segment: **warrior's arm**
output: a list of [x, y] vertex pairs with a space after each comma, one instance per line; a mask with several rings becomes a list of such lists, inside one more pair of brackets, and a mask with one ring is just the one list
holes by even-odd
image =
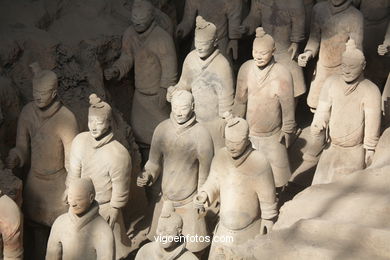
[[319, 14], [319, 4], [318, 4], [314, 6], [311, 22], [310, 34], [309, 39], [304, 51], [306, 52], [309, 51], [311, 52], [313, 57], [315, 57], [318, 53], [320, 45], [321, 39], [321, 26], [318, 20]]
[[31, 143], [30, 134], [28, 128], [28, 109], [32, 109], [32, 107], [31, 106], [27, 107], [27, 105], [22, 111], [18, 120], [17, 131], [16, 142], [16, 146], [10, 150], [10, 154], [15, 153], [18, 157], [20, 161], [19, 165], [17, 166], [22, 167], [29, 160], [30, 156], [30, 141]]
[[133, 33], [131, 33], [131, 29], [130, 28], [125, 31], [125, 32], [122, 39], [122, 49], [120, 58], [113, 64], [113, 68], [115, 68], [119, 70], [119, 79], [121, 79], [130, 71], [134, 64], [134, 58], [132, 48], [132, 41], [133, 41], [132, 37], [134, 37]]
[[58, 223], [54, 222], [54, 223], [51, 230], [47, 246], [46, 256], [45, 260], [62, 260], [62, 244], [60, 239], [59, 234], [63, 233], [58, 230], [60, 228]]
[[72, 140], [69, 156], [69, 167], [67, 176], [66, 181], [65, 183], [67, 188], [69, 188], [70, 183], [75, 180], [81, 178], [82, 165], [80, 152], [84, 149], [80, 148], [83, 146], [82, 141], [80, 137], [82, 136], [78, 135]]
[[203, 135], [199, 136], [198, 149], [199, 172], [198, 179], [198, 190], [201, 188], [206, 181], [209, 174], [211, 164], [213, 156], [214, 156], [214, 148], [212, 139], [207, 130], [205, 130]]
[[64, 150], [64, 163], [65, 169], [66, 169], [68, 173], [70, 169], [70, 154], [72, 142], [78, 133], [78, 127], [76, 119], [72, 113], [72, 116], [66, 120], [66, 127], [64, 127], [61, 131], [62, 134], [61, 139], [63, 144]]
[[390, 45], [390, 24], [389, 22], [387, 29], [386, 36], [385, 34], [384, 44], [389, 45]]
[[113, 232], [108, 226], [105, 226], [101, 236], [99, 236], [99, 239], [95, 239], [95, 243], [97, 243], [96, 248], [95, 246], [96, 254], [96, 260], [115, 260], [115, 248]]
[[276, 198], [275, 185], [271, 167], [267, 163], [262, 170], [258, 177], [257, 181], [253, 182], [260, 203], [261, 213], [261, 218], [268, 220], [274, 219], [278, 214]]
[[241, 34], [240, 29], [241, 22], [242, 4], [242, 0], [234, 0], [232, 1], [226, 1], [229, 3], [226, 3], [227, 7], [228, 27], [229, 33], [228, 31], [228, 36], [230, 40], [236, 40], [241, 38]]
[[178, 83], [174, 86], [174, 89], [177, 90], [186, 90], [191, 92], [191, 84], [190, 80], [191, 70], [191, 65], [193, 57], [194, 52], [190, 52], [185, 59], [183, 64], [182, 73]]
[[200, 0], [185, 0], [185, 6], [184, 10], [183, 19], [178, 26], [180, 28], [184, 31], [182, 37], [186, 37], [192, 30], [195, 26], [195, 22], [196, 18], [198, 12], [197, 3]]
[[365, 119], [364, 132], [364, 148], [370, 150], [375, 150], [376, 147], [379, 140], [380, 135], [381, 115], [381, 96], [379, 91], [377, 87], [373, 86], [369, 93], [365, 96], [364, 103], [364, 115]]
[[226, 112], [227, 112], [231, 113], [232, 111], [234, 99], [233, 73], [230, 65], [227, 60], [225, 64], [221, 64], [220, 69], [221, 75], [219, 81], [220, 79], [220, 85], [218, 89], [217, 90], [218, 95], [219, 111], [219, 117], [223, 117]]
[[244, 118], [246, 114], [248, 97], [248, 85], [247, 85], [249, 73], [249, 66], [245, 63], [246, 64], [242, 65], [239, 71], [237, 79], [236, 93], [234, 101], [233, 112], [234, 115], [240, 117]]
[[291, 20], [292, 24], [291, 25], [291, 33], [290, 38], [291, 42], [298, 43], [302, 42], [305, 38], [305, 9], [304, 5], [303, 0], [293, 0], [289, 5], [289, 13]]
[[165, 37], [163, 42], [160, 43], [158, 54], [161, 67], [162, 70], [161, 77], [160, 87], [166, 89], [171, 86], [175, 84], [177, 79], [177, 59], [175, 47], [172, 37], [168, 36], [170, 37]]
[[325, 82], [322, 88], [320, 93], [318, 105], [311, 125], [311, 133], [316, 136], [322, 131], [325, 130], [328, 126], [331, 114], [332, 98], [331, 88], [333, 80], [332, 78], [328, 78]]
[[162, 140], [161, 136], [162, 136], [164, 131], [160, 129], [162, 128], [161, 124], [156, 127], [156, 128], [153, 134], [150, 150], [149, 154], [149, 158], [147, 162], [144, 167], [146, 172], [152, 176], [152, 180], [150, 180], [154, 183], [157, 180], [160, 175], [162, 171], [163, 158], [163, 154], [161, 149], [162, 144]]
[[198, 194], [202, 193], [200, 192], [205, 192], [207, 195], [207, 205], [209, 206], [219, 197], [220, 189], [218, 177], [219, 171], [218, 173], [217, 164], [219, 163], [216, 163], [215, 156], [214, 158], [211, 165], [210, 173], [206, 181], [203, 186], [199, 189]]
[[123, 208], [126, 204], [129, 198], [129, 188], [131, 172], [132, 167], [131, 166], [131, 159], [129, 154], [127, 150], [126, 150], [115, 156], [118, 160], [114, 161], [109, 170], [110, 175], [112, 184], [112, 194], [110, 202], [111, 207], [119, 209], [119, 208]]
[[363, 46], [364, 28], [364, 20], [363, 16], [359, 11], [359, 15], [355, 17], [348, 23], [349, 27], [349, 34], [350, 38], [354, 40], [357, 47], [358, 48], [361, 50], [363, 50]]
[[278, 81], [278, 96], [281, 107], [282, 113], [282, 131], [289, 134], [294, 133], [296, 128], [295, 115], [294, 95], [293, 90], [293, 83], [291, 74], [287, 70], [286, 73], [290, 75], [286, 75]]
[[17, 205], [13, 202], [11, 198], [5, 196], [0, 199], [5, 202], [5, 204], [1, 203], [5, 207], [5, 211], [8, 211], [10, 216], [13, 218], [5, 221], [0, 220], [0, 235], [2, 236], [4, 260], [23, 260], [23, 243], [22, 232], [23, 228], [22, 218], [21, 213]]

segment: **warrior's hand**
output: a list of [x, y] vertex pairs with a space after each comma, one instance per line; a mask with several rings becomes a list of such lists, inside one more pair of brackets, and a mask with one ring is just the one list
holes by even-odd
[[389, 46], [389, 44], [382, 44], [378, 46], [378, 53], [381, 57], [382, 56], [386, 55], [389, 51], [390, 44]]
[[298, 43], [294, 43], [294, 41], [290, 46], [288, 50], [288, 52], [291, 52], [291, 60], [293, 60], [296, 56], [298, 49], [299, 46]]
[[19, 166], [20, 162], [20, 158], [19, 157], [16, 153], [11, 150], [8, 156], [5, 161], [5, 166], [7, 169], [11, 169], [11, 170]]
[[288, 148], [289, 148], [294, 140], [294, 136], [293, 135], [295, 134], [291, 133], [292, 134], [286, 133], [282, 131], [279, 138], [279, 142], [285, 145], [287, 149]]
[[110, 207], [109, 216], [107, 221], [109, 225], [112, 228], [110, 229], [114, 229], [114, 226], [117, 220], [119, 214], [119, 210], [118, 208]]
[[312, 52], [310, 51], [305, 51], [305, 52], [299, 55], [298, 58], [298, 65], [302, 67], [306, 67], [309, 60], [313, 58]]
[[171, 102], [173, 95], [176, 90], [176, 87], [175, 86], [172, 86], [168, 87], [166, 95], [166, 98], [168, 102]]
[[263, 235], [270, 233], [273, 227], [274, 223], [272, 220], [261, 219], [260, 234]]
[[230, 53], [231, 51], [234, 60], [237, 60], [238, 56], [238, 40], [230, 40], [227, 47], [227, 50], [226, 50], [229, 55]]
[[367, 149], [365, 151], [365, 163], [366, 167], [370, 166], [372, 164], [372, 160], [375, 152], [376, 151]]
[[118, 68], [114, 67], [107, 69], [104, 70], [104, 76], [106, 80], [116, 79], [118, 78], [120, 73]]
[[195, 208], [200, 210], [204, 209], [206, 201], [207, 201], [208, 196], [206, 192], [202, 191], [203, 192], [198, 193], [193, 199], [194, 206]]
[[152, 175], [148, 172], [146, 171], [142, 173], [137, 179], [137, 186], [141, 187], [150, 186], [152, 183]]

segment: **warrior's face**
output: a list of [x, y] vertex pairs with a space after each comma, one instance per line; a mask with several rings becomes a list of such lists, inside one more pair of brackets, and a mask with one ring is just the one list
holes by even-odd
[[[35, 105], [39, 108], [44, 108], [50, 105], [56, 97], [57, 93], [56, 89], [49, 86], [44, 86], [40, 85], [42, 86], [33, 86], [33, 96]], [[43, 82], [39, 82], [41, 83], [36, 83], [39, 84], [46, 84]]]
[[77, 215], [82, 215], [86, 213], [89, 209], [94, 200], [94, 194], [87, 190], [83, 189], [82, 190], [82, 186], [76, 186], [74, 187], [70, 186], [68, 194], [68, 200], [69, 206], [72, 212]]
[[261, 42], [257, 42], [255, 41], [253, 45], [253, 48], [252, 55], [254, 59], [255, 64], [259, 67], [263, 67], [269, 64], [270, 61], [272, 60], [275, 48], [271, 46], [268, 44], [264, 44]]
[[197, 37], [194, 42], [196, 51], [198, 55], [201, 59], [205, 59], [211, 55], [214, 51], [216, 47], [216, 41], [212, 39], [208, 39], [201, 37]]
[[[181, 232], [181, 229], [176, 226], [175, 223], [169, 220], [161, 220], [161, 218], [160, 218], [156, 232], [160, 239], [159, 238], [158, 242], [161, 248], [166, 249], [173, 248], [179, 241], [178, 240], [180, 236]], [[176, 237], [176, 242], [175, 240]]]
[[142, 7], [138, 8], [135, 7], [132, 12], [131, 20], [134, 28], [137, 33], [142, 33], [146, 31], [151, 25], [154, 19], [154, 15], [153, 11], [151, 7], [146, 8], [146, 7], [140, 8]]
[[173, 99], [172, 102], [172, 113], [175, 119], [178, 124], [182, 124], [188, 121], [191, 117], [193, 112], [194, 106], [193, 102], [190, 101], [184, 102], [181, 100]]
[[337, 6], [339, 6], [348, 0], [331, 0], [329, 1], [333, 4], [331, 5]]
[[240, 140], [230, 140], [227, 138], [226, 137], [225, 144], [225, 145], [232, 158], [237, 158], [241, 156], [245, 151], [249, 143], [249, 142], [248, 138], [243, 138]]
[[365, 61], [364, 61], [350, 57], [343, 57], [342, 59], [342, 63], [341, 67], [342, 71], [342, 76], [345, 82], [350, 83], [356, 80], [362, 74], [365, 67]]
[[88, 117], [88, 126], [90, 133], [91, 134], [93, 138], [97, 139], [102, 136], [109, 131], [110, 127], [110, 119], [105, 116], [101, 115], [91, 114]]

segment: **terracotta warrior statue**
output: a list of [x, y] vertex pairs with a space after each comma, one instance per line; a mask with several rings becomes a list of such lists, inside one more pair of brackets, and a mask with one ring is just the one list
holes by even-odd
[[170, 109], [166, 99], [166, 91], [169, 86], [175, 84], [177, 77], [177, 62], [175, 46], [172, 37], [155, 22], [154, 6], [146, 0], [134, 0], [131, 19], [133, 23], [124, 33], [122, 41], [122, 52], [120, 58], [109, 68], [104, 71], [105, 78], [108, 80], [115, 79], [119, 80], [126, 76], [130, 70], [134, 67], [135, 84], [135, 90], [132, 103], [131, 120], [132, 127], [136, 141], [140, 147], [145, 162], [149, 151], [154, 128], [162, 121], [169, 118]]
[[233, 247], [243, 243], [259, 234], [264, 234], [270, 232], [276, 217], [278, 215], [277, 208], [274, 179], [272, 175], [271, 167], [264, 155], [260, 152], [253, 149], [249, 140], [249, 125], [244, 119], [238, 118], [233, 118], [228, 121], [225, 129], [226, 141], [226, 147], [219, 150], [213, 159], [209, 176], [206, 182], [200, 189], [197, 196], [194, 197], [194, 202], [197, 207], [201, 208], [209, 205], [219, 197], [220, 199], [220, 220], [215, 231], [214, 236], [224, 237], [232, 237], [232, 240], [224, 242], [213, 241], [211, 248], [209, 259], [223, 259], [224, 251], [228, 251]]
[[336, 75], [327, 79], [321, 92], [318, 107], [311, 126], [312, 135], [322, 135], [324, 131], [329, 131], [329, 144], [322, 154], [319, 160], [313, 181], [313, 184], [322, 184], [331, 182], [343, 175], [362, 169], [366, 166], [370, 165], [380, 134], [381, 108], [381, 97], [377, 86], [370, 81], [364, 78], [365, 58], [361, 50], [359, 50], [352, 39], [348, 41], [346, 49], [342, 56], [342, 75]]
[[287, 69], [274, 60], [273, 56], [275, 49], [275, 43], [273, 39], [270, 35], [266, 34], [262, 27], [256, 29], [256, 37], [253, 43], [253, 59], [248, 61], [241, 66], [238, 76], [237, 83], [237, 88], [234, 106], [234, 115], [247, 118], [250, 130], [250, 137], [253, 147], [258, 150], [263, 152], [271, 165], [275, 181], [276, 187], [283, 187], [288, 181], [291, 175], [288, 156], [287, 149], [293, 140], [296, 130], [294, 107], [293, 84], [291, 75]]
[[295, 60], [299, 47], [299, 44], [303, 42], [305, 38], [305, 6], [303, 0], [291, 0], [287, 1], [283, 0], [253, 0], [251, 3], [251, 10], [248, 16], [243, 22], [243, 26], [249, 30], [249, 34], [253, 34], [256, 28], [261, 25], [264, 29], [266, 33], [272, 36], [275, 42], [276, 49], [274, 55], [275, 60], [286, 68], [291, 74], [293, 79], [294, 93], [294, 97], [300, 96], [306, 92], [306, 87], [302, 68], [298, 64]]
[[386, 33], [385, 38], [382, 44], [379, 45], [377, 50], [379, 55], [383, 56], [389, 53], [390, 49], [390, 22], [387, 27], [387, 29]]
[[62, 196], [64, 192], [68, 166], [71, 143], [78, 132], [78, 127], [74, 114], [62, 104], [57, 95], [58, 79], [56, 74], [49, 70], [42, 70], [37, 63], [33, 63], [31, 67], [34, 74], [32, 85], [34, 101], [27, 104], [23, 109], [19, 117], [16, 142], [16, 146], [10, 150], [8, 157], [5, 162], [7, 168], [11, 169], [30, 164], [30, 169], [25, 181], [23, 199], [24, 212], [28, 225], [32, 227], [34, 238], [35, 259], [40, 259], [44, 258], [47, 241], [51, 226], [56, 218], [67, 210], [67, 205], [63, 203]]
[[224, 144], [223, 133], [223, 127], [224, 121], [222, 118], [225, 112], [230, 112], [233, 104], [233, 75], [231, 67], [228, 61], [220, 52], [217, 48], [217, 28], [214, 24], [209, 22], [198, 16], [196, 20], [195, 39], [195, 49], [188, 54], [184, 62], [181, 78], [176, 86], [168, 88], [167, 98], [169, 102], [173, 93], [178, 90], [186, 90], [191, 91], [194, 97], [196, 119], [208, 129], [213, 140], [215, 149], [221, 148]]
[[319, 2], [314, 6], [313, 11], [311, 24], [310, 37], [303, 53], [299, 55], [298, 62], [300, 66], [305, 67], [310, 59], [312, 59], [318, 55], [318, 60], [315, 75], [311, 84], [307, 102], [313, 113], [317, 107], [320, 92], [325, 80], [330, 76], [337, 74], [341, 74], [341, 60], [342, 54], [345, 49], [345, 44], [349, 38], [353, 39], [359, 49], [362, 49], [363, 37], [363, 17], [360, 11], [351, 4], [351, 0], [329, 0]]
[[114, 233], [116, 253], [116, 259], [121, 259], [129, 255], [131, 242], [127, 236], [123, 220], [122, 209], [126, 205], [129, 195], [129, 185], [131, 173], [131, 159], [128, 150], [114, 138], [111, 126], [112, 116], [112, 111], [110, 105], [103, 101], [94, 94], [90, 95], [90, 105], [88, 119], [89, 132], [83, 132], [76, 136], [72, 144], [70, 156], [70, 168], [67, 180], [67, 186], [74, 180], [79, 178], [90, 177], [94, 185], [96, 192], [96, 200], [99, 205], [99, 214], [108, 222]]
[[182, 237], [183, 220], [180, 215], [176, 213], [173, 206], [171, 202], [165, 202], [163, 209], [159, 217], [158, 224], [156, 240], [147, 244], [140, 248], [135, 258], [137, 260], [158, 260], [162, 259], [183, 260], [197, 260], [198, 258], [192, 253], [186, 249], [186, 242], [183, 236]]
[[208, 21], [214, 24], [217, 30], [216, 35], [217, 39], [216, 43], [221, 53], [230, 59], [232, 53], [234, 59], [237, 59], [238, 53], [238, 41], [241, 37], [241, 28], [240, 30], [242, 7], [242, 0], [186, 0], [184, 10], [183, 19], [177, 28], [176, 35], [179, 39], [185, 37], [192, 32], [196, 24], [196, 17], [201, 16]]
[[[156, 182], [158, 178], [162, 178], [161, 183], [161, 188], [163, 201], [171, 201], [177, 212], [183, 219], [183, 235], [200, 236], [205, 236], [208, 234], [204, 217], [199, 217], [196, 210], [193, 206], [193, 198], [196, 194], [198, 190], [205, 182], [209, 173], [211, 163], [214, 153], [212, 140], [207, 130], [201, 124], [197, 123], [194, 111], [194, 100], [192, 94], [185, 90], [179, 90], [174, 93], [171, 101], [172, 105], [172, 109], [171, 118], [164, 121], [157, 127], [154, 133], [149, 159], [145, 166], [145, 172], [138, 178], [137, 182], [139, 186], [151, 185]], [[187, 242], [186, 248], [192, 252], [199, 252], [206, 248], [210, 243], [205, 242], [199, 243]], [[153, 235], [158, 218], [159, 212], [154, 211], [154, 218], [151, 230]]]
[[23, 235], [22, 237], [23, 229], [23, 217], [18, 206], [11, 198], [4, 194], [0, 191], [0, 237], [2, 238], [3, 250], [2, 252], [0, 251], [0, 259], [9, 260], [23, 260]]
[[57, 218], [53, 225], [50, 235], [47, 249], [46, 260], [73, 260], [77, 259], [90, 260], [115, 260], [114, 236], [111, 229], [107, 222], [99, 214], [99, 206], [95, 199], [95, 192], [94, 185], [89, 177], [74, 180], [69, 186], [68, 195], [69, 211]]

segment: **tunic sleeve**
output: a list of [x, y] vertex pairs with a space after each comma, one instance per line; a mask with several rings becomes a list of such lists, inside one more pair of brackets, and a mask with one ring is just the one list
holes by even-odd
[[233, 112], [234, 115], [243, 118], [245, 118], [247, 108], [248, 94], [248, 80], [250, 67], [248, 63], [244, 63], [241, 67], [238, 74], [237, 80], [237, 84], [236, 93], [234, 101]]
[[198, 186], [198, 190], [201, 188], [206, 181], [209, 174], [211, 164], [213, 156], [214, 156], [214, 149], [213, 142], [211, 138], [211, 137], [206, 129], [204, 129], [198, 137], [199, 137], [198, 146], [198, 157], [199, 165]]
[[297, 43], [302, 42], [305, 38], [305, 9], [304, 5], [303, 0], [293, 0], [289, 5], [289, 13], [291, 20], [291, 33], [290, 38], [291, 42]]
[[163, 42], [159, 42], [160, 46], [157, 56], [158, 55], [161, 66], [162, 71], [161, 78], [160, 87], [165, 89], [171, 86], [175, 85], [177, 78], [177, 60], [175, 46], [173, 40], [170, 36], [166, 35], [167, 36], [163, 38]]
[[59, 236], [62, 232], [60, 231], [61, 225], [59, 224], [62, 224], [57, 222], [59, 221], [55, 221], [52, 227], [49, 238], [47, 247], [46, 256], [45, 260], [62, 260], [62, 244]]
[[198, 11], [198, 3], [196, 3], [200, 0], [185, 0], [185, 6], [184, 10], [183, 19], [179, 25], [183, 30], [183, 37], [187, 36], [192, 30], [195, 26], [195, 21]]
[[219, 63], [216, 64], [217, 67], [219, 72], [220, 72], [219, 76], [220, 84], [219, 88], [217, 89], [219, 108], [219, 117], [223, 117], [224, 113], [227, 112], [231, 112], [233, 107], [234, 98], [233, 75], [231, 67], [229, 63], [222, 55], [223, 54], [219, 54], [220, 56], [224, 58], [223, 62]]
[[375, 85], [372, 85], [370, 89], [367, 92], [364, 99], [364, 115], [365, 119], [364, 138], [364, 149], [375, 150], [377, 144], [379, 140], [380, 135], [381, 115], [381, 98], [379, 90]]
[[272, 219], [278, 215], [276, 198], [274, 178], [273, 177], [272, 170], [269, 164], [264, 160], [259, 160], [260, 162], [264, 162], [264, 167], [262, 167], [262, 172], [260, 172], [258, 176], [258, 180], [253, 183], [260, 203], [261, 213], [261, 218], [266, 220]]
[[152, 176], [152, 181], [153, 183], [157, 180], [161, 173], [162, 169], [163, 160], [162, 145], [162, 136], [164, 132], [164, 131], [159, 129], [163, 128], [161, 124], [156, 127], [156, 128], [153, 134], [150, 150], [149, 154], [149, 158], [146, 164], [145, 165], [145, 171], [150, 173]]
[[386, 36], [385, 34], [384, 44], [390, 45], [390, 24], [389, 22], [387, 29]]
[[241, 37], [240, 28], [241, 22], [242, 4], [242, 0], [232, 0], [228, 1], [224, 0], [226, 1], [228, 22], [229, 39], [240, 39]]
[[76, 119], [72, 113], [69, 119], [68, 117], [66, 121], [66, 126], [60, 130], [61, 132], [61, 139], [63, 144], [64, 150], [64, 154], [65, 158], [64, 162], [67, 172], [69, 172], [70, 168], [69, 164], [70, 162], [70, 155], [71, 145], [73, 140], [78, 133], [78, 127]]
[[82, 146], [82, 135], [84, 134], [80, 134], [74, 138], [72, 142], [69, 157], [69, 166], [66, 182], [66, 187], [69, 188], [70, 183], [75, 180], [81, 178], [82, 162], [82, 156], [81, 154], [83, 149], [81, 148]]
[[364, 20], [363, 15], [359, 12], [357, 12], [357, 14], [352, 21], [348, 23], [349, 29], [349, 34], [350, 38], [354, 40], [357, 48], [358, 48], [361, 50], [363, 50], [363, 46], [364, 28]]
[[129, 196], [129, 191], [131, 164], [131, 159], [129, 154], [127, 150], [123, 147], [123, 151], [120, 151], [119, 154], [113, 155], [118, 159], [113, 161], [109, 170], [109, 174], [111, 178], [112, 188], [112, 194], [110, 202], [111, 207], [116, 208], [121, 208], [125, 206], [128, 200]]
[[29, 111], [31, 109], [33, 109], [32, 106], [26, 105], [23, 109], [18, 120], [17, 131], [16, 141], [16, 145], [12, 150], [11, 148], [10, 153], [16, 153], [20, 160], [20, 164], [19, 167], [21, 167], [25, 165], [25, 163], [29, 160], [30, 156], [30, 134], [28, 129], [29, 121], [28, 123]]
[[95, 245], [96, 255], [96, 260], [115, 260], [115, 248], [113, 232], [112, 231], [106, 223], [101, 223], [106, 225], [100, 229], [103, 229], [100, 231], [103, 231], [95, 236], [99, 239], [95, 239], [96, 247]]
[[311, 22], [310, 34], [308, 42], [306, 46], [305, 51], [311, 51], [313, 55], [313, 57], [317, 56], [319, 49], [321, 38], [321, 31], [320, 26], [319, 15], [320, 11], [319, 10], [320, 4], [318, 4], [314, 6], [313, 11]]
[[202, 192], [206, 192], [208, 196], [208, 201], [207, 203], [209, 207], [219, 196], [220, 190], [218, 175], [219, 174], [217, 165], [219, 164], [216, 159], [218, 158], [214, 158], [211, 165], [210, 173], [206, 181], [202, 187], [200, 188], [199, 193]]
[[260, 0], [251, 0], [251, 5], [249, 15], [244, 19], [250, 21], [251, 24], [254, 24], [254, 29], [261, 25], [262, 21], [261, 12], [261, 7]]
[[[280, 75], [280, 79], [278, 81], [278, 98], [281, 106], [282, 114], [282, 131], [285, 133], [293, 133], [296, 127], [295, 116], [295, 109], [293, 88], [292, 75], [287, 71], [282, 73], [287, 75]], [[271, 84], [277, 83], [274, 80]]]
[[191, 84], [190, 80], [192, 72], [191, 71], [191, 65], [194, 53], [195, 52], [190, 52], [185, 59], [183, 64], [182, 73], [179, 82], [176, 84], [175, 89], [176, 90], [186, 90], [191, 92]]
[[134, 59], [132, 47], [132, 41], [135, 40], [131, 38], [134, 37], [134, 36], [130, 28], [125, 31], [125, 32], [123, 36], [122, 43], [122, 49], [120, 58], [114, 63], [113, 67], [117, 68], [119, 70], [120, 74], [119, 79], [122, 79], [131, 69], [133, 67]]
[[332, 103], [331, 87], [334, 79], [332, 78], [328, 78], [325, 82], [322, 88], [320, 93], [318, 106], [311, 125], [311, 131], [313, 135], [317, 136], [319, 132], [323, 130], [327, 127], [329, 123]]

